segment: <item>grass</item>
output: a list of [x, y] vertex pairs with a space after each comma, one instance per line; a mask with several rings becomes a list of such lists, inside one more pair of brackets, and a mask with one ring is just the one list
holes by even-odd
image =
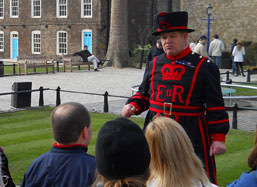
[[[10, 164], [10, 170], [15, 182], [19, 185], [21, 183], [24, 173], [33, 160], [45, 152], [49, 151], [54, 141], [52, 137], [50, 125], [50, 115], [53, 109], [54, 108], [47, 107], [39, 109], [28, 110], [10, 113], [0, 113], [0, 145], [4, 148]], [[224, 186], [230, 182], [238, 178], [242, 172], [249, 170], [247, 166], [247, 158], [253, 146], [253, 142], [254, 132], [247, 132], [231, 130], [227, 136], [227, 153], [220, 156], [216, 156], [217, 171], [219, 184], [220, 186]], [[94, 150], [97, 134], [102, 125], [107, 121], [114, 119], [119, 116], [113, 114], [91, 113], [93, 132], [93, 136], [89, 148], [88, 153], [94, 155], [96, 151]], [[142, 127], [143, 126], [144, 118], [133, 118], [131, 119]]]

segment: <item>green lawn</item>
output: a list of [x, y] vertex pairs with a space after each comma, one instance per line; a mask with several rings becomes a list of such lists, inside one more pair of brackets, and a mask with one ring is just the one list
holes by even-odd
[[[51, 130], [49, 121], [52, 108], [40, 108], [42, 109], [37, 109], [8, 113], [0, 113], [0, 145], [4, 148], [10, 163], [10, 169], [15, 182], [20, 185], [23, 175], [28, 167], [36, 157], [50, 149], [54, 141], [51, 134]], [[247, 158], [253, 146], [253, 142], [254, 132], [246, 132], [231, 130], [227, 137], [227, 153], [224, 155], [216, 156], [217, 169], [219, 185], [224, 186], [239, 177], [242, 172], [249, 170], [247, 166]], [[89, 154], [95, 155], [95, 150], [94, 150], [97, 134], [100, 128], [106, 121], [114, 119], [119, 116], [113, 114], [91, 113], [93, 131], [93, 135], [89, 149]], [[144, 120], [143, 118], [133, 118], [131, 119], [142, 127]]]

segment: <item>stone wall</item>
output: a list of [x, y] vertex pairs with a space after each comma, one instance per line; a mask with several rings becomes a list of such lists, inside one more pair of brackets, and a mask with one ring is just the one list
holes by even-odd
[[181, 0], [181, 10], [186, 10], [189, 14], [189, 28], [192, 28], [196, 30], [194, 33], [190, 34], [190, 39], [198, 39], [200, 35], [207, 35], [207, 20], [203, 20], [203, 18], [207, 18], [206, 12], [206, 8], [210, 2], [213, 8], [213, 12], [211, 16], [212, 19], [210, 27], [210, 36], [211, 40], [214, 34], [218, 34], [220, 39], [223, 40], [226, 46], [226, 50], [229, 51], [230, 50], [230, 46], [234, 38], [244, 41], [252, 41], [257, 42], [257, 13], [256, 9], [257, 5], [257, 0], [212, 0]]

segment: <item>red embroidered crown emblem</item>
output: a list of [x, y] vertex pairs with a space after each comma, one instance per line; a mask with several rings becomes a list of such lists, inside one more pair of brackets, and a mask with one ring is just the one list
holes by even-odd
[[183, 65], [175, 64], [176, 62], [174, 61], [170, 64], [166, 64], [162, 67], [161, 71], [162, 75], [162, 79], [165, 80], [177, 80], [177, 81], [181, 80], [182, 76], [185, 72], [185, 67]]

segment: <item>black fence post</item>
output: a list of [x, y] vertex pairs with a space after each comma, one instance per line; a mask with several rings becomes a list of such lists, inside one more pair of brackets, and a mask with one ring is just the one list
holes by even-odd
[[226, 81], [229, 81], [229, 71], [227, 71], [226, 74]]
[[40, 107], [44, 106], [44, 102], [43, 93], [44, 90], [42, 86], [39, 88], [40, 93], [39, 102], [39, 106], [42, 106]]
[[109, 112], [108, 103], [108, 92], [106, 91], [104, 95], [104, 108], [103, 108], [105, 113], [108, 113]]
[[13, 65], [13, 75], [16, 75], [16, 67], [15, 69], [16, 64], [14, 62]]
[[237, 111], [238, 107], [237, 103], [235, 103], [233, 109], [233, 113], [232, 126], [233, 129], [237, 129]]
[[60, 93], [60, 87], [58, 86], [56, 90], [56, 106], [59, 106], [61, 104]]
[[57, 72], [59, 72], [59, 61], [58, 60], [56, 61], [57, 67]]
[[248, 68], [247, 73], [247, 82], [251, 82], [250, 79], [250, 70]]

